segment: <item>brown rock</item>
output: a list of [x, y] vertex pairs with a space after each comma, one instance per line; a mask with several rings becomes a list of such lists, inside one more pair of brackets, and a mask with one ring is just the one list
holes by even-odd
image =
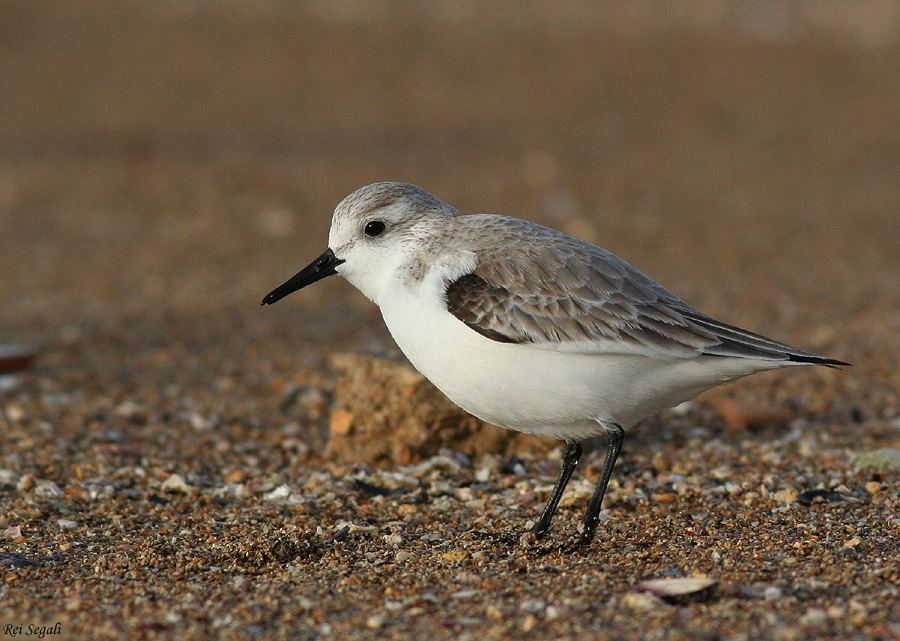
[[351, 432], [354, 417], [354, 413], [344, 410], [338, 410], [332, 414], [329, 426], [329, 430], [332, 436], [345, 436]]
[[330, 363], [333, 368], [343, 373], [337, 385], [329, 429], [331, 437], [325, 455], [345, 463], [391, 461], [405, 465], [434, 455], [442, 448], [450, 448], [474, 458], [488, 452], [506, 456], [516, 453], [545, 452], [557, 445], [557, 441], [525, 435], [484, 423], [456, 406], [411, 366], [404, 362], [353, 354], [341, 353], [333, 356]]
[[718, 405], [718, 411], [729, 428], [736, 431], [745, 429], [762, 427], [768, 425], [781, 425], [787, 423], [791, 417], [791, 413], [783, 408], [767, 405], [736, 401], [732, 399], [724, 399]]

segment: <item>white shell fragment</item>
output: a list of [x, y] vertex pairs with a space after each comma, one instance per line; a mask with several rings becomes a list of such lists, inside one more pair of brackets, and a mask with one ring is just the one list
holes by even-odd
[[649, 593], [668, 601], [675, 601], [704, 598], [712, 595], [718, 583], [715, 579], [708, 578], [671, 578], [647, 580], [637, 584], [636, 591]]

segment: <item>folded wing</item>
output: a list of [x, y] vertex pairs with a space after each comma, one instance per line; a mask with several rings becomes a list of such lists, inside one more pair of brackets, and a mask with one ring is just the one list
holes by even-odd
[[498, 342], [517, 343], [581, 353], [629, 353], [660, 357], [691, 358], [703, 354], [732, 357], [837, 365], [845, 363], [811, 354], [711, 318], [695, 310], [630, 264], [601, 248], [556, 231], [514, 218], [480, 215], [479, 225], [488, 224], [491, 232], [483, 235], [493, 242], [473, 248], [479, 260], [474, 270], [446, 284], [446, 302], [448, 311], [478, 333]]

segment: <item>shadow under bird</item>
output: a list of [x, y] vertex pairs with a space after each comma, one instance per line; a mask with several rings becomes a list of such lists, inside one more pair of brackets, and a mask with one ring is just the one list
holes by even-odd
[[636, 268], [601, 247], [534, 223], [503, 215], [464, 215], [423, 189], [407, 183], [380, 182], [350, 193], [335, 209], [327, 249], [319, 258], [263, 298], [265, 306], [328, 276], [339, 273], [378, 306], [393, 338], [414, 366], [456, 404], [486, 422], [527, 433], [566, 440], [562, 468], [545, 509], [531, 531], [538, 537], [545, 534], [582, 452], [581, 440], [605, 433], [609, 448], [585, 516], [579, 542], [590, 543], [598, 523], [602, 501], [627, 428], [652, 414], [685, 401], [710, 388], [756, 372], [797, 365], [844, 366], [848, 363], [809, 353], [716, 320], [697, 311]]

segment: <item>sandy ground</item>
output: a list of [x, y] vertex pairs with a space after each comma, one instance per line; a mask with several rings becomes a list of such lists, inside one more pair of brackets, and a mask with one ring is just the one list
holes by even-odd
[[[859, 455], [900, 444], [900, 179], [900, 48], [889, 21], [854, 22], [852, 33], [801, 22], [702, 22], [587, 15], [483, 17], [477, 3], [437, 3], [435, 13], [402, 4], [364, 12], [355, 3], [36, 3], [5, 0], [0, 15], [0, 344], [38, 344], [43, 354], [29, 371], [0, 382], [0, 639], [25, 637], [29, 626], [54, 626], [55, 638], [486, 639], [526, 634], [533, 639], [890, 639], [900, 637], [900, 471], [857, 466]], [[450, 449], [401, 461], [357, 464], [350, 457], [325, 456], [339, 373], [331, 364], [335, 352], [389, 353], [395, 350], [373, 306], [336, 278], [265, 309], [260, 297], [324, 250], [331, 211], [344, 194], [385, 178], [419, 183], [462, 210], [510, 213], [579, 234], [632, 261], [707, 314], [855, 365], [845, 372], [819, 368], [760, 375], [702, 396], [695, 404], [647, 421], [629, 434], [610, 489], [607, 517], [590, 549], [568, 547], [601, 462], [595, 453], [583, 461], [548, 539], [533, 547], [518, 541], [527, 521], [536, 518], [555, 477], [559, 454], [459, 456]], [[644, 579], [708, 576], [718, 588], [673, 603], [641, 590]], [[773, 409], [777, 420], [744, 429], [727, 408]]]

